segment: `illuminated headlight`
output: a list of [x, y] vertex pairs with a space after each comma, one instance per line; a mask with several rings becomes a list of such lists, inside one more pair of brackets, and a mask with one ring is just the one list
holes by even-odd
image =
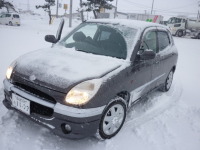
[[99, 89], [101, 85], [102, 81], [101, 79], [92, 79], [94, 80], [89, 80], [81, 83], [72, 88], [68, 93], [65, 99], [66, 102], [73, 105], [81, 105], [85, 104], [96, 94]]
[[16, 64], [15, 60], [8, 68], [6, 72], [6, 78], [9, 80], [11, 77], [13, 70], [16, 65]]

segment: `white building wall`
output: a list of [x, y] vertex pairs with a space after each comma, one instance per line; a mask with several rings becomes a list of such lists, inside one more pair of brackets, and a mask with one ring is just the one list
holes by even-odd
[[117, 17], [117, 18], [122, 19], [127, 19], [129, 17], [127, 15], [119, 14], [118, 12]]

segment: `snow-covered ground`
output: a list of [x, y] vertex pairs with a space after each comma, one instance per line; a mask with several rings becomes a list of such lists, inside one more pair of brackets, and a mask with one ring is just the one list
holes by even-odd
[[[53, 134], [47, 129], [36, 124], [13, 111], [9, 111], [3, 106], [2, 101], [4, 97], [2, 83], [5, 76], [6, 69], [8, 66], [14, 59], [23, 54], [37, 49], [51, 46], [52, 45], [44, 41], [44, 36], [47, 34], [55, 34], [57, 27], [59, 24], [59, 20], [55, 20], [54, 24], [50, 26], [47, 25], [48, 21], [47, 18], [32, 16], [22, 16], [22, 25], [19, 27], [13, 27], [0, 25], [0, 150], [21, 150], [25, 149], [34, 150], [63, 150], [65, 149], [100, 150], [104, 149], [109, 150], [118, 150], [122, 149], [131, 150], [135, 149], [138, 150], [199, 150], [200, 148], [200, 79], [199, 81], [200, 73], [199, 67], [200, 61], [200, 40], [180, 38], [174, 38], [177, 47], [179, 51], [179, 60], [173, 84], [171, 89], [168, 93], [157, 92], [150, 94], [148, 100], [142, 101], [135, 105], [129, 112], [124, 126], [118, 134], [118, 135], [109, 140], [103, 141], [99, 141], [92, 137], [76, 141], [62, 138]], [[71, 30], [66, 22], [65, 33]], [[79, 23], [74, 20], [73, 24], [74, 26]]]

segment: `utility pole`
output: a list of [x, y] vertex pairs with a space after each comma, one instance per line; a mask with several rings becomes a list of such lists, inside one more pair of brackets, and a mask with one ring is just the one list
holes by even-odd
[[59, 4], [59, 0], [57, 0], [57, 5], [56, 12], [56, 16], [58, 19], [58, 10]]
[[154, 0], [152, 2], [151, 15], [153, 12], [154, 4]]
[[29, 0], [28, 0], [27, 9], [29, 12], [30, 10], [30, 4]]
[[72, 0], [70, 0], [70, 9], [69, 22], [69, 27], [72, 27]]
[[200, 20], [200, 1], [198, 1], [198, 11], [197, 20]]
[[[83, 23], [84, 21], [84, 19], [83, 10], [80, 11], [81, 15], [81, 19]], [[80, 0], [80, 6], [82, 9], [82, 0]], [[88, 21], [88, 16], [87, 19]], [[87, 13], [87, 15], [88, 15], [88, 14]]]
[[118, 17], [117, 16], [117, 12], [118, 0], [116, 0], [116, 4], [115, 8], [116, 6], [115, 11], [114, 18]]

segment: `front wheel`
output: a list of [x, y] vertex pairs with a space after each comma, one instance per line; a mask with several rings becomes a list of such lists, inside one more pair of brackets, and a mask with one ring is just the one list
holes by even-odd
[[200, 39], [200, 32], [198, 35], [198, 39]]
[[13, 24], [10, 20], [9, 25], [12, 26], [13, 26]]
[[99, 127], [99, 137], [97, 138], [104, 139], [109, 139], [116, 135], [120, 130], [124, 123], [126, 116], [126, 105], [121, 101], [115, 101], [109, 105], [104, 112], [101, 119]]
[[163, 86], [160, 90], [164, 92], [170, 91], [169, 90], [172, 84], [174, 71], [172, 70], [171, 70], [167, 77]]
[[177, 33], [178, 37], [182, 37], [184, 33], [183, 33], [182, 29], [181, 31], [177, 31], [179, 32]]

